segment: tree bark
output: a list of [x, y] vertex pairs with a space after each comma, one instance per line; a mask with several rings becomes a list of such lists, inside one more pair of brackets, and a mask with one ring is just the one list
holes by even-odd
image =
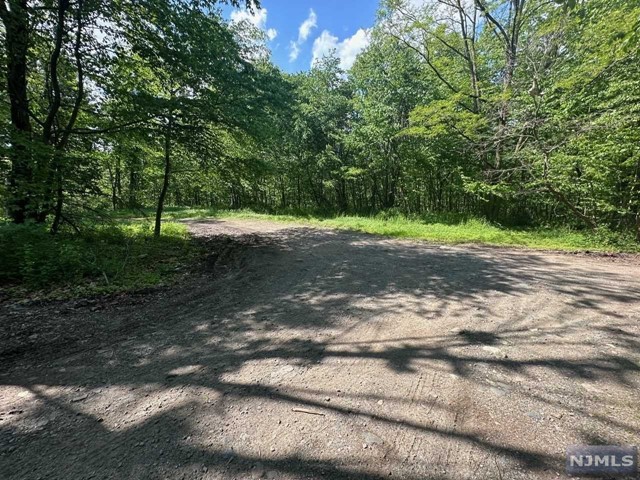
[[156, 213], [155, 222], [154, 235], [159, 238], [161, 231], [161, 223], [164, 204], [169, 187], [171, 171], [171, 135], [173, 124], [173, 119], [170, 115], [165, 131], [164, 160], [164, 173], [162, 189], [159, 196]]
[[64, 203], [64, 194], [62, 176], [61, 172], [58, 173], [56, 192], [56, 200], [54, 210], [54, 220], [51, 227], [51, 233], [55, 235], [58, 233], [62, 220], [62, 215]]
[[[74, 105], [66, 127], [61, 133], [56, 144], [52, 165], [52, 172], [55, 177], [55, 203], [53, 211], [54, 215], [51, 231], [55, 235], [58, 231], [61, 223], [64, 203], [64, 179], [65, 181], [63, 154], [69, 140], [73, 126], [75, 125], [84, 96], [84, 74], [80, 47], [81, 47], [83, 25], [82, 20], [84, 0], [78, 0], [77, 5], [76, 19], [77, 23], [76, 36], [74, 44], [74, 55], [77, 72], [77, 87]], [[69, 0], [59, 2], [58, 13], [58, 24], [54, 51], [50, 63], [50, 73], [52, 80], [54, 92], [54, 102], [50, 107], [50, 111], [43, 127], [45, 144], [54, 144], [51, 127], [53, 123], [49, 124], [49, 119], [54, 122], [61, 105], [61, 98], [59, 82], [57, 76], [58, 64], [62, 42], [62, 36], [64, 32], [64, 23], [66, 11], [69, 7]], [[39, 213], [42, 223], [47, 218], [48, 208]]]
[[[457, 0], [456, 6], [458, 11], [464, 47], [464, 57], [468, 65], [471, 85], [474, 96], [473, 97], [474, 113], [478, 114], [480, 111], [480, 98], [481, 94], [479, 84], [477, 62], [475, 47], [476, 25], [476, 20], [477, 10], [474, 8], [473, 18], [468, 17], [461, 0]], [[469, 18], [471, 25], [467, 25], [467, 18]]]
[[[525, 0], [511, 0], [508, 2], [509, 12], [509, 17], [507, 21], [503, 26], [492, 14], [482, 0], [475, 0], [476, 7], [482, 12], [488, 24], [492, 26], [495, 30], [497, 37], [503, 42], [505, 50], [505, 67], [503, 79], [503, 95], [507, 96], [512, 86], [515, 71], [517, 63], [518, 47], [521, 28], [521, 18], [524, 11]], [[495, 162], [494, 167], [497, 171], [501, 166], [502, 151], [504, 143], [504, 137], [507, 129], [509, 117], [510, 100], [504, 98], [501, 102], [499, 113], [496, 137], [495, 142]]]
[[65, 18], [67, 10], [69, 6], [69, 0], [60, 0], [57, 10], [57, 23], [55, 32], [54, 47], [49, 62], [49, 74], [51, 85], [51, 96], [52, 100], [49, 106], [47, 116], [43, 123], [42, 136], [44, 144], [54, 144], [53, 133], [53, 126], [62, 103], [62, 99], [61, 90], [58, 77], [58, 66], [62, 50], [63, 40], [65, 29]]
[[27, 5], [27, 0], [12, 0], [8, 2], [0, 1], [0, 16], [5, 28], [5, 43], [7, 63], [7, 87], [10, 104], [10, 111], [12, 127], [10, 156], [11, 162], [11, 169], [9, 175], [9, 192], [7, 204], [8, 213], [14, 223], [24, 223], [29, 216], [29, 200], [33, 173], [32, 169], [30, 147], [32, 132], [32, 128], [29, 115], [29, 108], [27, 90], [27, 55], [29, 44], [29, 31]]

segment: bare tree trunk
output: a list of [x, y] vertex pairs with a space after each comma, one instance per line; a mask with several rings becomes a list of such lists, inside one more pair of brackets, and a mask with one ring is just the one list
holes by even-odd
[[62, 218], [62, 214], [64, 202], [64, 196], [62, 176], [60, 173], [57, 180], [56, 195], [56, 201], [54, 209], [54, 220], [51, 227], [51, 233], [55, 235], [58, 233], [61, 224]]
[[[61, 223], [64, 200], [64, 193], [65, 165], [63, 161], [64, 151], [68, 143], [72, 129], [77, 119], [84, 96], [84, 74], [80, 47], [81, 47], [83, 24], [82, 20], [84, 0], [77, 0], [76, 20], [77, 24], [74, 46], [74, 55], [77, 72], [77, 85], [74, 105], [69, 120], [57, 139], [52, 165], [52, 172], [55, 177], [55, 203], [53, 208], [54, 218], [51, 229], [52, 234], [57, 234]], [[53, 123], [56, 119], [57, 113], [61, 105], [59, 83], [57, 77], [57, 68], [64, 29], [65, 14], [69, 6], [69, 0], [59, 2], [58, 12], [59, 22], [56, 37], [56, 44], [50, 67], [50, 74], [53, 80], [54, 98], [47, 120], [44, 125], [44, 144], [53, 143], [56, 136], [52, 136], [51, 125], [46, 126], [50, 116]], [[39, 212], [42, 223], [46, 218], [48, 212], [46, 208]]]
[[476, 21], [477, 9], [473, 8], [473, 17], [470, 17], [465, 10], [461, 0], [457, 0], [456, 6], [458, 11], [464, 47], [464, 56], [468, 64], [471, 86], [472, 86], [474, 111], [476, 114], [480, 112], [480, 102], [481, 94], [479, 86], [476, 52], [475, 51]]
[[7, 63], [7, 89], [10, 102], [10, 110], [12, 127], [11, 138], [11, 170], [9, 176], [9, 192], [7, 206], [8, 213], [15, 223], [24, 223], [29, 216], [29, 193], [33, 174], [32, 169], [30, 147], [32, 128], [29, 115], [29, 109], [27, 89], [27, 59], [29, 32], [27, 4], [27, 0], [11, 0], [7, 1], [0, 1], [0, 16], [5, 28], [5, 43]]
[[[503, 24], [496, 18], [482, 0], [475, 0], [475, 4], [484, 16], [487, 22], [494, 30], [499, 39], [503, 42], [505, 50], [505, 67], [503, 81], [503, 94], [507, 95], [512, 86], [513, 79], [517, 62], [518, 47], [521, 28], [522, 16], [524, 10], [525, 0], [509, 0], [508, 4], [509, 12], [508, 20]], [[495, 141], [495, 162], [494, 169], [499, 169], [501, 165], [502, 152], [504, 141], [503, 137], [507, 128], [509, 115], [510, 101], [506, 98], [501, 101], [498, 122], [498, 129]]]
[[159, 237], [161, 232], [161, 223], [164, 204], [169, 186], [171, 171], [171, 136], [173, 124], [173, 119], [170, 115], [165, 131], [164, 160], [164, 175], [162, 187], [158, 201], [155, 220], [154, 236]]

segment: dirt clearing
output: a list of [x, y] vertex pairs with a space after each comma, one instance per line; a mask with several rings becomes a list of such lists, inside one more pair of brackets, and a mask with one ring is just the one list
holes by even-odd
[[467, 246], [442, 246], [256, 221], [190, 221], [193, 234], [210, 240], [213, 253], [204, 272], [173, 288], [104, 304], [0, 305], [0, 477], [10, 479], [139, 479], [317, 479], [564, 479], [564, 451], [570, 444], [638, 444], [640, 436], [640, 272], [637, 260], [597, 258]]

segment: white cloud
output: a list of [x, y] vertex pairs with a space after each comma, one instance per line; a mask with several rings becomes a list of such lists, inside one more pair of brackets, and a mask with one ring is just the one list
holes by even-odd
[[278, 34], [277, 30], [273, 28], [267, 28], [268, 10], [264, 8], [253, 12], [253, 13], [247, 10], [234, 10], [231, 14], [231, 21], [237, 24], [245, 21], [257, 28], [264, 31], [269, 41], [274, 40]]
[[341, 63], [341, 67], [346, 70], [350, 69], [355, 62], [357, 56], [369, 46], [370, 42], [370, 35], [369, 31], [360, 28], [353, 36], [344, 40], [341, 44], [338, 52]]
[[310, 12], [308, 18], [300, 25], [299, 30], [298, 44], [302, 44], [307, 40], [313, 29], [317, 27], [317, 16], [314, 10], [310, 8]]
[[311, 67], [313, 67], [318, 60], [335, 52], [340, 61], [340, 67], [344, 70], [349, 70], [353, 65], [357, 56], [370, 44], [370, 34], [368, 30], [363, 29], [359, 29], [354, 35], [341, 41], [327, 30], [324, 30], [319, 37], [313, 43]]
[[249, 11], [245, 10], [235, 10], [231, 12], [231, 21], [235, 23], [240, 23], [246, 21], [250, 23], [254, 26], [259, 28], [265, 26], [266, 24], [268, 12], [266, 9], [262, 9], [253, 13]]
[[298, 57], [300, 53], [300, 48], [297, 42], [291, 42], [290, 45], [289, 60], [290, 62], [294, 62]]
[[266, 31], [268, 39], [271, 41], [275, 39], [277, 37], [278, 33], [276, 29], [274, 28], [270, 28]]
[[312, 50], [312, 59], [311, 66], [313, 67], [316, 62], [322, 58], [329, 55], [335, 50], [337, 54], [339, 41], [338, 37], [332, 35], [328, 30], [324, 30], [319, 37], [315, 39]]
[[290, 51], [289, 58], [290, 62], [294, 62], [298, 57], [300, 53], [300, 48], [302, 44], [306, 42], [311, 33], [313, 29], [317, 27], [317, 16], [314, 10], [311, 8], [308, 17], [303, 21], [299, 27], [298, 32], [298, 39], [291, 42], [289, 47]]

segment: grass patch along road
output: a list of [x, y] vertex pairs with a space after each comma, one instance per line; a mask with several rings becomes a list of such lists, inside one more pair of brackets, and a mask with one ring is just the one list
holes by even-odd
[[80, 232], [63, 232], [53, 237], [44, 226], [0, 224], [0, 284], [6, 297], [21, 296], [34, 293], [38, 296], [61, 298], [136, 290], [166, 283], [184, 268], [197, 256], [197, 246], [193, 243], [185, 225], [169, 221], [163, 225], [163, 236], [154, 238], [152, 225], [145, 221], [121, 221], [106, 225], [88, 225]]
[[559, 228], [516, 229], [499, 226], [482, 219], [447, 218], [434, 216], [430, 218], [411, 218], [379, 215], [375, 217], [347, 216], [336, 216], [332, 217], [262, 214], [247, 210], [228, 210], [172, 208], [166, 210], [165, 219], [174, 220], [192, 218], [233, 218], [295, 223], [311, 226], [341, 229], [408, 239], [413, 239], [452, 244], [471, 243], [498, 246], [522, 247], [547, 250], [617, 252], [640, 252], [640, 245], [631, 239], [603, 230], [595, 233]]

